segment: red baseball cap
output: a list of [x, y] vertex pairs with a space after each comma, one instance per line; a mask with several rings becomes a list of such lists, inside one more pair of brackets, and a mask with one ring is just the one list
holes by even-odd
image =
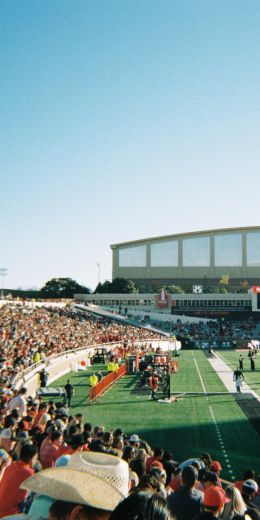
[[204, 497], [204, 505], [206, 506], [215, 507], [219, 507], [219, 506], [223, 507], [225, 503], [231, 502], [229, 501], [231, 500], [227, 498], [223, 489], [217, 486], [210, 486], [205, 490]]
[[220, 462], [216, 461], [212, 461], [210, 465], [210, 469], [216, 472], [222, 470], [222, 466], [221, 466]]

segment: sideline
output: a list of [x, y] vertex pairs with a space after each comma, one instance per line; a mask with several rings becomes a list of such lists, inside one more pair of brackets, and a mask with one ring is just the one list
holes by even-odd
[[[228, 392], [232, 394], [237, 394], [235, 388], [235, 384], [233, 380], [233, 370], [213, 351], [213, 357], [207, 359], [223, 383]], [[243, 381], [241, 394], [246, 393], [250, 393], [256, 398], [259, 403], [260, 401], [260, 396], [253, 390], [248, 385], [248, 384]]]
[[[223, 458], [225, 461], [225, 465], [229, 474], [231, 479], [234, 480], [236, 478], [231, 466], [228, 454], [227, 454], [220, 430], [217, 420], [216, 420], [213, 408], [214, 405], [208, 402], [209, 412], [213, 423], [215, 427], [216, 431], [217, 438], [219, 443]], [[194, 361], [199, 377], [205, 396], [206, 400], [209, 401], [209, 398], [205, 387], [204, 382], [202, 377], [193, 351], [192, 353]]]

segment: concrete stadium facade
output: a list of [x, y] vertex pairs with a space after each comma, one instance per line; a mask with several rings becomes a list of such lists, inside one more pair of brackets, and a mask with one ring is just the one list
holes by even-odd
[[113, 256], [113, 279], [119, 277], [133, 280], [142, 291], [149, 292], [165, 285], [180, 285], [185, 287], [200, 284], [205, 288], [218, 285], [220, 278], [224, 275], [230, 275], [230, 287], [239, 288], [241, 282], [247, 281], [249, 285], [260, 285], [260, 226], [250, 227], [217, 229], [155, 237], [110, 245]]

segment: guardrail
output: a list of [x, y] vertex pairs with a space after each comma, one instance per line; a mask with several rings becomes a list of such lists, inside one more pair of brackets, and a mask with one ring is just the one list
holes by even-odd
[[118, 380], [126, 374], [127, 368], [126, 364], [124, 364], [119, 367], [118, 371], [109, 373], [109, 374], [102, 379], [99, 383], [93, 387], [90, 388], [90, 401], [96, 400], [100, 395]]

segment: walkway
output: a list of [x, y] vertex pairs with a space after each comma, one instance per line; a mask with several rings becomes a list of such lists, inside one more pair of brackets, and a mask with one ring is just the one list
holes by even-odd
[[[220, 378], [228, 391], [233, 394], [237, 394], [235, 390], [235, 384], [233, 380], [233, 372], [223, 360], [214, 352], [212, 357], [208, 357], [209, 362]], [[260, 402], [260, 396], [255, 392], [243, 381], [242, 387], [242, 391], [241, 395], [245, 393], [250, 394]]]

